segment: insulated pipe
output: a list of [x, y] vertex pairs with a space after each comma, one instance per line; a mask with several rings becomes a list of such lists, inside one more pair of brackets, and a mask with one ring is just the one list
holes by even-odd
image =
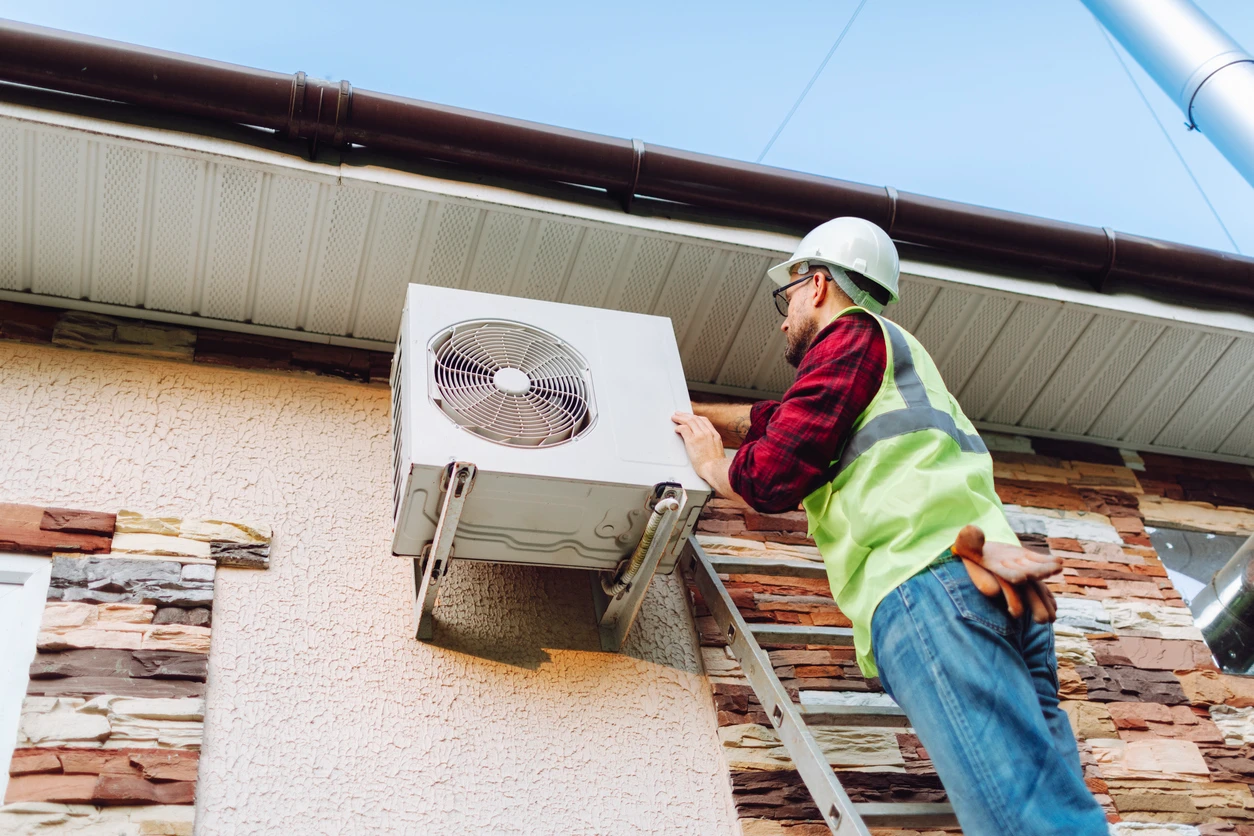
[[612, 598], [629, 588], [642, 566], [659, 528], [664, 519], [678, 511], [680, 506], [679, 501], [672, 496], [660, 500], [656, 505], [647, 523], [643, 535], [621, 575], [613, 579], [602, 576], [601, 583], [603, 591]]
[[1254, 186], [1254, 59], [1190, 0], [1082, 0], [1103, 26], [1114, 36], [1186, 115], [1186, 124], [1201, 131], [1250, 184]]
[[534, 181], [569, 183], [602, 189], [628, 207], [635, 196], [678, 202], [696, 210], [712, 210], [802, 233], [833, 216], [854, 215], [880, 224], [895, 240], [934, 248], [942, 253], [1079, 276], [1101, 291], [1112, 280], [1128, 280], [1147, 288], [1254, 305], [1254, 259], [1119, 233], [823, 177], [397, 97], [296, 74], [285, 75], [7, 21], [0, 21], [0, 81], [117, 101], [173, 113], [266, 128], [288, 138], [343, 148], [356, 145], [408, 158], [453, 163], [472, 173]]

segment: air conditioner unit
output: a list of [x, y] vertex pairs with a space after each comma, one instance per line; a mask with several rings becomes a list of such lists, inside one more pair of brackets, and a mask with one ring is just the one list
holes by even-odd
[[392, 424], [394, 436], [394, 554], [414, 557], [416, 631], [420, 639], [432, 638], [435, 596], [452, 559], [591, 569], [603, 646], [617, 650], [631, 625], [653, 572], [670, 573], [711, 489], [691, 467], [669, 416], [691, 406], [671, 322], [666, 318], [421, 285], [409, 285], [392, 372]]

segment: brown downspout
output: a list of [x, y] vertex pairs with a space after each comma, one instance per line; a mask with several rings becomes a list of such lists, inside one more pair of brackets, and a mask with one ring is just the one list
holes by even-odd
[[1114, 279], [1204, 299], [1254, 302], [1254, 259], [1215, 251], [860, 184], [397, 97], [307, 77], [304, 73], [285, 75], [7, 21], [0, 21], [0, 80], [132, 104], [169, 112], [266, 128], [293, 139], [342, 148], [351, 144], [405, 157], [453, 162], [476, 172], [521, 179], [564, 182], [604, 189], [628, 207], [635, 196], [674, 201], [699, 209], [719, 211], [801, 231], [836, 215], [857, 215], [886, 227], [897, 241], [929, 246], [950, 254], [1079, 275], [1101, 289]]

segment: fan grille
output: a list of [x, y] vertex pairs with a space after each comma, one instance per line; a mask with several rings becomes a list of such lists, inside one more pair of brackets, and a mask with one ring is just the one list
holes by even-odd
[[552, 446], [576, 438], [591, 427], [594, 411], [588, 366], [575, 350], [552, 334], [520, 323], [498, 320], [484, 320], [461, 323], [442, 333], [432, 341], [434, 397], [441, 409], [458, 425], [479, 436], [506, 445], [528, 447]]

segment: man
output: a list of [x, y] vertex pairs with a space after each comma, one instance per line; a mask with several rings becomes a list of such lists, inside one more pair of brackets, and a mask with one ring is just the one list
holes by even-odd
[[[852, 622], [858, 664], [867, 677], [875, 676], [906, 713], [935, 764], [967, 836], [1106, 835], [1105, 816], [1083, 783], [1077, 750], [1067, 718], [1059, 707], [1053, 629], [1053, 598], [1040, 581], [1060, 570], [1060, 562], [1021, 549], [993, 489], [992, 457], [944, 384], [934, 362], [914, 337], [878, 315], [897, 297], [899, 262], [892, 240], [875, 225], [857, 218], [837, 218], [816, 228], [802, 240], [792, 258], [768, 270], [787, 340], [786, 358], [799, 373], [781, 402], [694, 405], [697, 414], [677, 413], [673, 418], [695, 468], [722, 496], [739, 499], [760, 512], [783, 512], [803, 504], [839, 607]], [[740, 447], [734, 459], [725, 459], [723, 445]]]

